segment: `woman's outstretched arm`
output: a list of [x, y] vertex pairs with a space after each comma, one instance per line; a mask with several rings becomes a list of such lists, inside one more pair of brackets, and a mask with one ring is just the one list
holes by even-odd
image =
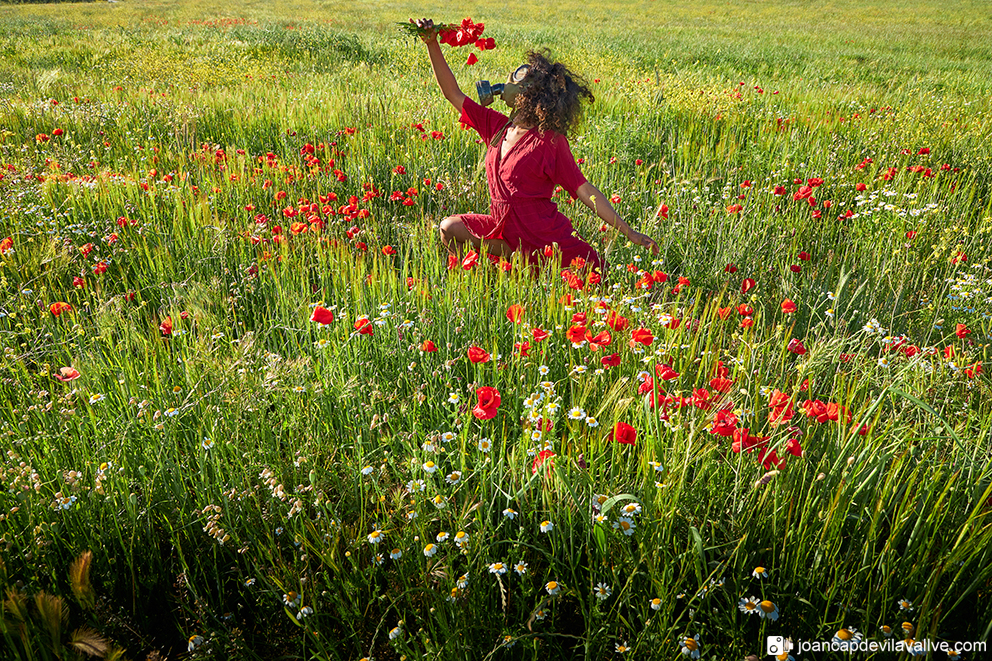
[[425, 30], [421, 38], [427, 45], [429, 56], [434, 74], [445, 98], [460, 112], [466, 96], [460, 89], [454, 76], [441, 50], [437, 37], [438, 31], [431, 19], [423, 19], [415, 20], [416, 25]]
[[586, 180], [576, 191], [578, 199], [591, 209], [606, 223], [614, 227], [629, 240], [634, 244], [650, 248], [653, 255], [659, 254], [659, 248], [653, 239], [644, 234], [634, 231], [616, 212], [601, 191]]

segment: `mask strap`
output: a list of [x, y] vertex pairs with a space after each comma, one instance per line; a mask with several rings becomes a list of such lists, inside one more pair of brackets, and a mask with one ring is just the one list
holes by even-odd
[[497, 132], [496, 132], [488, 145], [495, 147], [499, 144], [500, 140], [500, 136], [504, 135], [508, 128], [513, 124], [513, 120], [516, 115], [516, 110], [511, 112], [511, 113], [506, 124]]

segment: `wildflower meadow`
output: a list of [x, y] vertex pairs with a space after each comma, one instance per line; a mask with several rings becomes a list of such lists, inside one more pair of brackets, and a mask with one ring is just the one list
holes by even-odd
[[[0, 657], [7, 659], [736, 659], [765, 657], [770, 639], [833, 642], [832, 652], [779, 651], [778, 659], [981, 659], [992, 629], [992, 389], [988, 371], [992, 318], [992, 17], [981, 1], [691, 2], [452, 4], [123, 0], [109, 3], [0, 4], [0, 431]], [[504, 81], [532, 48], [544, 47], [585, 77], [595, 98], [569, 142], [581, 169], [631, 226], [657, 240], [660, 255], [629, 243], [560, 189], [553, 199], [607, 264], [562, 263], [551, 245], [538, 266], [470, 251], [448, 256], [436, 229], [445, 216], [489, 210], [481, 142], [439, 93], [423, 43], [398, 25], [420, 16], [474, 27], [470, 41], [448, 33], [442, 46], [463, 91], [474, 98], [476, 80]]]

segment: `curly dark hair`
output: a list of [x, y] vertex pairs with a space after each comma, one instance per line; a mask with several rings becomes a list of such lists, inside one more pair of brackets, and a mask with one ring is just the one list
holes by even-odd
[[582, 101], [593, 102], [595, 98], [583, 78], [571, 71], [563, 63], [551, 61], [549, 50], [527, 52], [529, 68], [514, 104], [517, 118], [523, 123], [536, 125], [541, 133], [550, 130], [566, 136], [581, 123], [583, 110]]

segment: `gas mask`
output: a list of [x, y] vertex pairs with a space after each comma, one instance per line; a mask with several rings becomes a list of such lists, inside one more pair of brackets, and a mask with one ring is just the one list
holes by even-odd
[[523, 64], [511, 74], [507, 83], [499, 83], [492, 85], [486, 80], [475, 82], [480, 105], [487, 106], [493, 103], [494, 99], [498, 96], [510, 107], [514, 106], [515, 98], [521, 89], [525, 87], [522, 83], [529, 70], [529, 65]]

